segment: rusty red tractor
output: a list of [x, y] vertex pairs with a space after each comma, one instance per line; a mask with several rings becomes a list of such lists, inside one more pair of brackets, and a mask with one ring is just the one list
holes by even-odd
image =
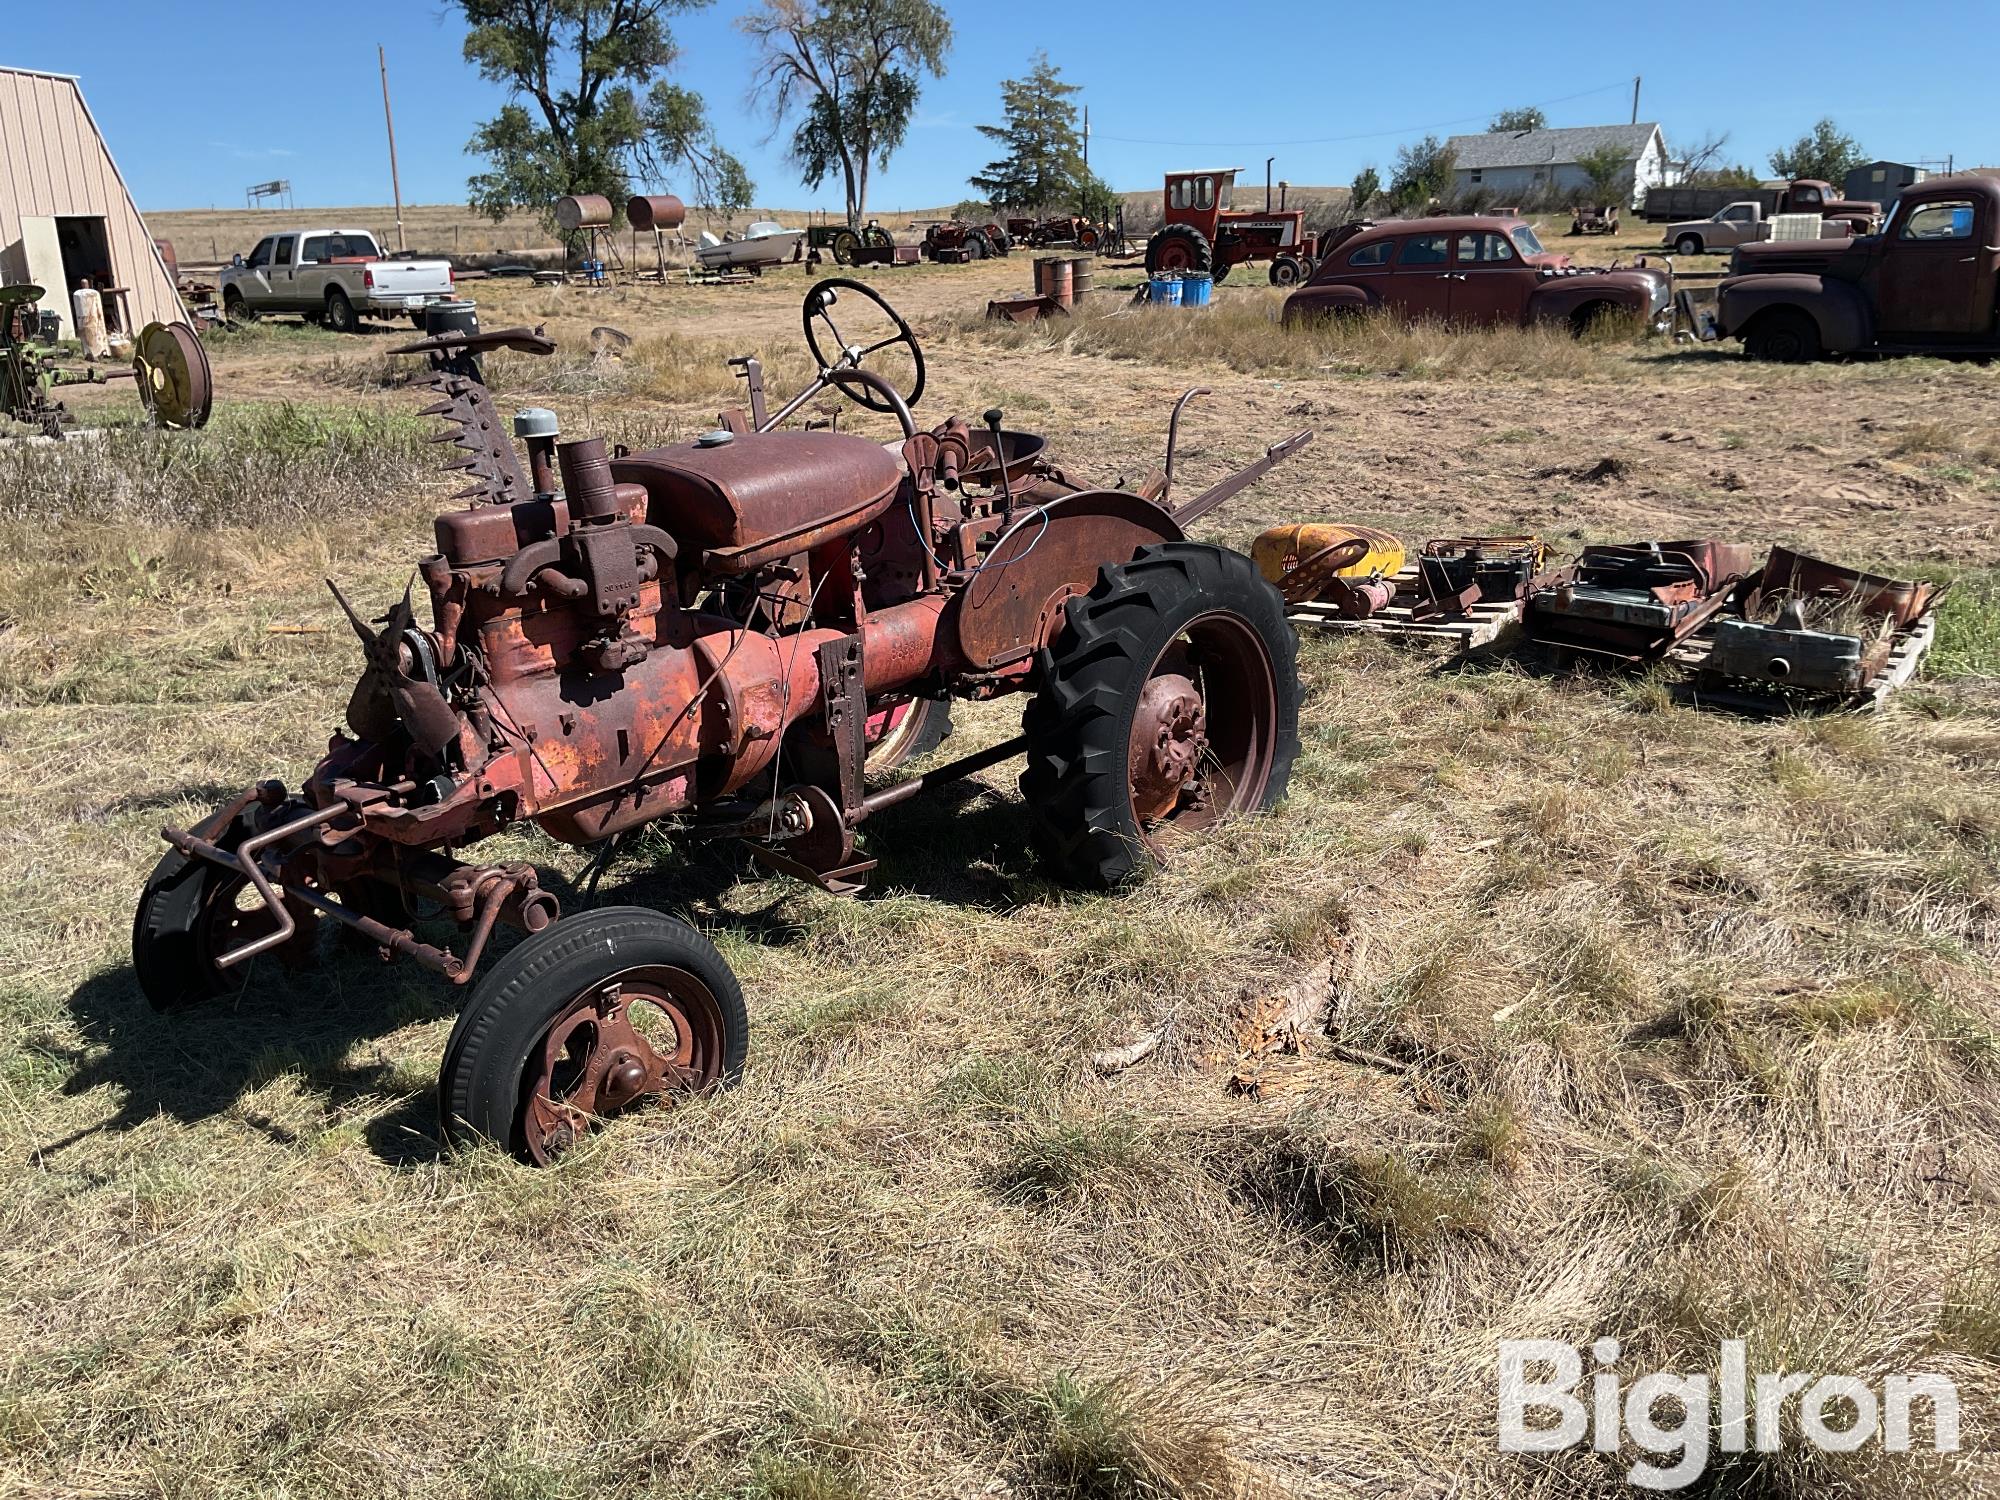
[[1309, 279], [1317, 263], [1319, 246], [1316, 235], [1306, 230], [1303, 210], [1273, 206], [1271, 186], [1267, 180], [1263, 210], [1232, 210], [1231, 195], [1239, 167], [1170, 173], [1165, 177], [1162, 223], [1147, 240], [1145, 263], [1149, 275], [1203, 273], [1221, 283], [1236, 265], [1253, 261], [1269, 262], [1269, 279], [1273, 285], [1291, 286]]
[[946, 263], [985, 259], [994, 256], [1006, 256], [1012, 248], [1013, 238], [998, 222], [977, 225], [958, 219], [933, 222], [920, 243], [920, 252], [925, 258]]
[[[805, 335], [819, 372], [801, 393], [771, 408], [756, 358], [734, 360], [748, 403], [692, 442], [614, 454], [596, 437], [559, 443], [554, 414], [532, 408], [514, 419], [526, 462], [500, 423], [479, 365], [487, 350], [551, 353], [553, 344], [527, 329], [451, 328], [413, 344], [471, 485], [435, 522], [436, 552], [418, 562], [431, 620], [420, 625], [410, 592], [372, 624], [335, 589], [366, 662], [325, 755], [299, 788], [265, 780], [168, 841], [134, 915], [134, 970], [151, 1004], [169, 1011], [239, 987], [257, 954], [303, 961], [321, 925], [470, 985], [500, 923], [525, 933], [473, 986], [442, 1059], [439, 1107], [448, 1139], [492, 1139], [529, 1162], [547, 1162], [623, 1109], [727, 1082], [743, 1063], [748, 1027], [739, 985], [711, 944], [687, 924], [645, 907], [599, 907], [565, 917], [531, 864], [465, 860], [470, 846], [523, 821], [608, 863], [622, 836], [657, 823], [692, 839], [739, 838], [765, 866], [847, 892], [873, 869], [857, 830], [880, 810], [1018, 755], [1031, 842], [1058, 879], [1115, 888], [1216, 819], [1267, 808], [1284, 792], [1297, 747], [1296, 641], [1280, 598], [1242, 555], [1187, 539], [1185, 528], [1311, 439], [1300, 431], [1184, 505], [1172, 503], [1175, 409], [1164, 470], [1132, 490], [1079, 486], [1051, 461], [1043, 436], [1005, 428], [1000, 411], [920, 429], [911, 413], [924, 388], [923, 354], [906, 321], [867, 286], [833, 278], [806, 294]], [[950, 700], [1026, 695], [1021, 734], [890, 784], [878, 772], [942, 739]], [[827, 390], [896, 421], [899, 440], [781, 426]], [[419, 930], [448, 917], [463, 943], [447, 947]], [[907, 367], [902, 389], [880, 371], [885, 359]]]

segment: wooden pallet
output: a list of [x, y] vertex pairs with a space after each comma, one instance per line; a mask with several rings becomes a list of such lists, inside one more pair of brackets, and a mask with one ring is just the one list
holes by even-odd
[[1461, 653], [1492, 643], [1521, 620], [1521, 601], [1474, 603], [1466, 613], [1418, 620], [1412, 618], [1410, 604], [1403, 601], [1421, 598], [1418, 567], [1409, 564], [1395, 575], [1398, 592], [1395, 601], [1373, 616], [1359, 620], [1342, 618], [1333, 606], [1311, 602], [1289, 604], [1288, 615], [1295, 625], [1310, 625], [1333, 632], [1378, 634], [1409, 642], [1454, 644]]
[[[1934, 610], [1895, 637], [1883, 667], [1856, 695], [1817, 692], [1803, 689], [1766, 689], [1752, 683], [1726, 681], [1721, 685], [1709, 685], [1693, 679], [1678, 685], [1679, 694], [1693, 702], [1751, 713], [1784, 714], [1812, 708], [1870, 710], [1879, 708], [1889, 696], [1913, 680], [1922, 661], [1936, 641], [1937, 616]], [[1706, 627], [1670, 651], [1667, 660], [1698, 675], [1712, 648], [1712, 627]]]

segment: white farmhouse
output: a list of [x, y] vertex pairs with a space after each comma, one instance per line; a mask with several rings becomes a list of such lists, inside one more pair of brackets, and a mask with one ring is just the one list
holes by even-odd
[[1504, 204], [1591, 193], [1591, 180], [1578, 162], [1608, 149], [1618, 151], [1628, 164], [1616, 192], [1622, 206], [1636, 208], [1646, 187], [1672, 182], [1673, 172], [1662, 133], [1657, 123], [1644, 122], [1630, 125], [1559, 128], [1452, 136], [1447, 143], [1455, 156], [1454, 185], [1458, 196], [1482, 190]]

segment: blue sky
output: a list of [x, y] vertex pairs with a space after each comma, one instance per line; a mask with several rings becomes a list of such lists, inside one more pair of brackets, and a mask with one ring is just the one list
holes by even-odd
[[[958, 34], [947, 78], [928, 85], [907, 145], [877, 179], [870, 205], [882, 210], [954, 203], [990, 153], [973, 125], [997, 118], [998, 85], [1043, 46], [1091, 106], [1093, 165], [1121, 190], [1153, 186], [1170, 167], [1239, 164], [1261, 178], [1264, 156], [1278, 154], [1277, 174], [1298, 183], [1344, 184], [1364, 162], [1387, 166], [1397, 144], [1425, 133], [1477, 130], [1497, 107], [1543, 101], [1556, 126], [1627, 120], [1633, 74], [1644, 75], [1640, 117], [1660, 120], [1671, 140], [1729, 130], [1732, 155], [1765, 172], [1767, 154], [1829, 112], [1874, 156], [1910, 161], [1954, 154], [1959, 165], [2000, 162], [2000, 124], [1982, 90], [1920, 50], [1957, 36], [1975, 56], [2000, 37], [1996, 0], [1920, 0], [1891, 9], [1857, 0], [1821, 0], [1807, 11], [1758, 3], [1694, 12], [1633, 3], [1564, 9], [1461, 0], [1384, 4], [1217, 5], [1214, 0], [1151, 0], [1145, 7], [1082, 7], [1059, 0], [1018, 0], [1011, 5], [950, 6]], [[470, 130], [502, 100], [462, 62], [463, 21], [445, 0], [380, 0], [323, 7], [197, 0], [70, 0], [62, 5], [9, 6], [0, 64], [76, 72], [142, 209], [237, 206], [249, 182], [288, 176], [300, 206], [386, 203], [390, 195], [374, 46], [388, 46], [405, 202], [462, 202]], [[749, 0], [722, 0], [673, 22], [684, 55], [673, 76], [704, 93], [723, 139], [749, 164], [761, 204], [797, 208], [839, 204], [837, 184], [805, 189], [745, 97], [750, 49], [731, 24]]]

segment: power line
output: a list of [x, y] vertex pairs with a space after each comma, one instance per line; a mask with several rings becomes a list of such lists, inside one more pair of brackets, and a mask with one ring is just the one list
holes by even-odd
[[[1261, 147], [1265, 146], [1288, 147], [1333, 144], [1408, 135], [1491, 118], [1492, 111], [1479, 114], [1386, 130], [1330, 137], [1277, 141], [1255, 140], [1191, 142], [1122, 137], [1098, 132], [1096, 138], [1101, 141], [1192, 149]], [[1535, 102], [1525, 107], [1541, 108], [1613, 91], [1623, 92], [1626, 85], [1621, 81], [1567, 95]]]

